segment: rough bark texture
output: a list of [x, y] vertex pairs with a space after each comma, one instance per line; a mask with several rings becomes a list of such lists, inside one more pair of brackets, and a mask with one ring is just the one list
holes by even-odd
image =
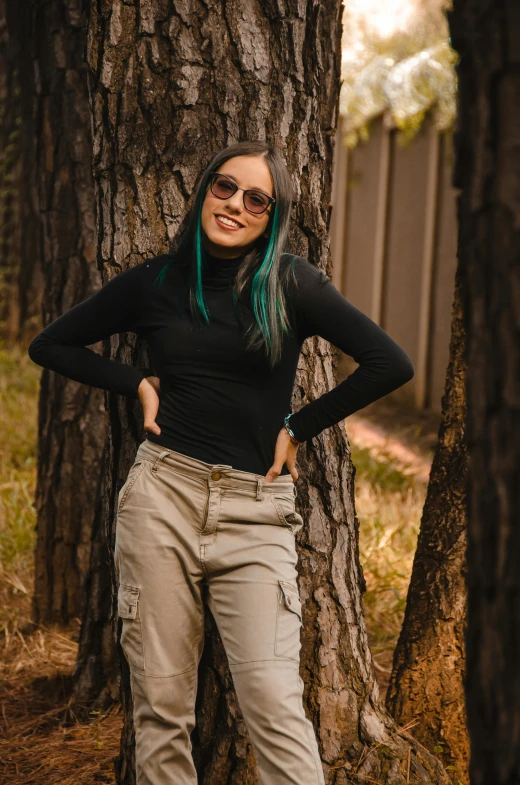
[[466, 694], [471, 749], [470, 778], [472, 785], [512, 785], [520, 782], [520, 563], [520, 229], [520, 7], [515, 0], [458, 0], [449, 16], [453, 45], [461, 56], [459, 66], [459, 114], [454, 185], [462, 190], [458, 201], [459, 249], [467, 340], [467, 363], [468, 527], [467, 572], [468, 608]]
[[6, 0], [0, 0], [0, 337], [11, 345], [17, 340], [20, 322], [19, 311], [19, 294], [17, 284], [18, 259], [17, 248], [19, 243], [20, 223], [18, 212], [19, 204], [16, 197], [19, 178], [21, 152], [20, 145], [20, 124], [21, 118], [19, 80], [19, 75], [7, 25]]
[[467, 783], [469, 748], [466, 726], [464, 685], [467, 602], [465, 579], [466, 567], [466, 504], [467, 454], [465, 442], [466, 403], [465, 398], [465, 338], [459, 274], [456, 279], [449, 361], [445, 390], [442, 402], [442, 417], [421, 524], [408, 594], [404, 622], [394, 654], [393, 667], [386, 698], [386, 707], [400, 726], [410, 724], [411, 733], [429, 750], [437, 749], [445, 765], [455, 766], [454, 780]]
[[[168, 248], [180, 225], [200, 172], [215, 152], [231, 142], [246, 138], [268, 138], [282, 149], [294, 178], [297, 200], [291, 250], [330, 271], [327, 236], [340, 70], [341, 4], [309, 2], [198, 2], [143, 0], [138, 7], [118, 0], [97, 1], [91, 5], [87, 51], [94, 134], [94, 173], [97, 189], [99, 258], [106, 278]], [[398, 727], [380, 704], [362, 609], [363, 578], [359, 561], [353, 490], [354, 475], [344, 428], [339, 423], [299, 452], [299, 509], [307, 523], [298, 536], [300, 588], [304, 609], [301, 672], [305, 682], [305, 707], [315, 726], [328, 783], [450, 783], [438, 761]], [[193, 749], [201, 784], [257, 783], [252, 750], [214, 622], [208, 610], [205, 651], [200, 666]], [[114, 509], [118, 487], [126, 475], [137, 445], [144, 437], [140, 404], [110, 395], [110, 474], [107, 478], [106, 510], [110, 543], [113, 547]], [[335, 353], [322, 339], [308, 340], [301, 355], [292, 406], [295, 410], [336, 384]], [[123, 670], [125, 721], [117, 781], [134, 783], [133, 739], [127, 672]], [[141, 363], [144, 348], [129, 335], [112, 341], [112, 357]]]
[[30, 29], [31, 4], [17, 4], [12, 0], [1, 0], [0, 5], [0, 320], [2, 337], [10, 347], [19, 342], [27, 343], [40, 328], [40, 307], [43, 284], [40, 264], [38, 218], [34, 200], [34, 138], [33, 105], [34, 83], [33, 64], [27, 40]]
[[[94, 188], [91, 170], [92, 146], [85, 61], [86, 16], [80, 0], [41, 1], [29, 3], [31, 12], [25, 34], [31, 45], [25, 44], [32, 57], [34, 89], [32, 94], [35, 135], [33, 156], [36, 164], [30, 180], [40, 224], [42, 265], [45, 282], [41, 321], [45, 325], [98, 289], [102, 281], [96, 265], [95, 241]], [[85, 582], [91, 555], [91, 539], [99, 511], [99, 497], [103, 467], [102, 457], [107, 427], [107, 416], [102, 392], [44, 370], [41, 379], [38, 430], [38, 470], [35, 506], [38, 514], [35, 559], [34, 617], [37, 621], [66, 622], [82, 613], [85, 601]]]

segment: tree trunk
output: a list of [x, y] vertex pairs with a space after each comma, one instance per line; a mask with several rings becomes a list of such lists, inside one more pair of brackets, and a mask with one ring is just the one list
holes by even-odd
[[[157, 0], [141, 3], [139, 14], [133, 5], [117, 1], [92, 3], [88, 35], [89, 84], [94, 128], [94, 169], [98, 210], [98, 253], [107, 274], [168, 250], [186, 210], [196, 179], [213, 154], [230, 142], [246, 138], [272, 138], [284, 153], [297, 190], [291, 250], [330, 271], [327, 234], [340, 79], [341, 3], [307, 4], [308, 17], [296, 2], [251, 4], [217, 2], [192, 4]], [[304, 609], [301, 657], [305, 707], [316, 729], [328, 783], [366, 783], [371, 781], [399, 785], [419, 779], [424, 783], [450, 783], [439, 762], [397, 726], [380, 703], [362, 609], [363, 580], [358, 554], [358, 529], [353, 496], [353, 471], [345, 430], [340, 423], [322, 434], [299, 453], [299, 510], [308, 524], [298, 535], [300, 587]], [[217, 629], [208, 609], [205, 650], [200, 666], [193, 750], [201, 784], [250, 783], [257, 782], [252, 753]], [[145, 439], [139, 403], [110, 394], [110, 475], [107, 479], [107, 516], [111, 548], [114, 540], [114, 514], [118, 485], [125, 477], [139, 441]], [[303, 347], [292, 404], [296, 410], [336, 384], [335, 353], [323, 339], [312, 338]], [[132, 726], [127, 671], [123, 670], [125, 720], [117, 782], [134, 783]], [[112, 344], [113, 356], [140, 363], [143, 347], [130, 336]]]
[[31, 15], [30, 4], [15, 4], [13, 0], [0, 0], [0, 305], [1, 335], [9, 347], [19, 342], [28, 342], [40, 328], [40, 304], [43, 285], [40, 262], [38, 223], [32, 189], [33, 182], [35, 145], [33, 110], [33, 64], [27, 41]]
[[456, 275], [449, 364], [442, 406], [442, 420], [424, 508], [407, 599], [404, 622], [394, 654], [393, 665], [385, 705], [399, 725], [411, 724], [412, 734], [428, 749], [436, 749], [445, 764], [456, 767], [455, 780], [467, 783], [469, 754], [464, 702], [465, 639], [467, 607], [465, 578], [466, 566], [466, 502], [467, 456], [465, 441], [466, 402], [465, 397], [465, 342], [460, 274]]
[[453, 45], [461, 56], [458, 67], [459, 85], [459, 114], [454, 185], [462, 190], [458, 200], [459, 232], [459, 262], [463, 279], [467, 369], [468, 523], [467, 574], [468, 606], [466, 697], [471, 748], [470, 775], [471, 785], [510, 785], [520, 782], [520, 555], [519, 499], [520, 435], [519, 311], [520, 295], [520, 19], [518, 3], [509, 0], [495, 5], [481, 1], [458, 0], [449, 16]]
[[[42, 320], [45, 325], [98, 289], [102, 283], [96, 264], [95, 241], [94, 190], [91, 169], [92, 153], [91, 130], [84, 56], [86, 23], [81, 0], [53, 0], [28, 3], [31, 12], [25, 26], [18, 34], [30, 39], [32, 47], [24, 39], [22, 48], [31, 53], [33, 70], [32, 111], [35, 121], [35, 151], [30, 147], [23, 152], [36, 158], [29, 183], [38, 214], [45, 288], [42, 306]], [[80, 384], [45, 369], [42, 373], [39, 404], [37, 489], [34, 502], [37, 512], [37, 541], [35, 555], [34, 617], [36, 621], [67, 623], [82, 613], [85, 602], [85, 583], [91, 556], [91, 536], [99, 510], [100, 483], [103, 470], [102, 458], [107, 426], [103, 392]], [[26, 4], [10, 1], [13, 20]]]

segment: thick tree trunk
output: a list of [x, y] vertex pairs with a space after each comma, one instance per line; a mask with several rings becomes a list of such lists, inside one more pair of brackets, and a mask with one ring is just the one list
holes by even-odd
[[[86, 28], [86, 19], [81, 0], [53, 0], [53, 2], [29, 2], [30, 14], [23, 33], [33, 46], [24, 45], [33, 58], [33, 88], [32, 96], [36, 146], [24, 152], [34, 156], [36, 164], [31, 173], [30, 185], [38, 214], [45, 288], [42, 306], [42, 320], [45, 325], [99, 288], [102, 282], [96, 264], [95, 242], [94, 191], [91, 168], [92, 156], [91, 129], [84, 57]], [[100, 483], [103, 471], [102, 458], [107, 426], [103, 392], [77, 383], [45, 369], [41, 378], [38, 431], [38, 472], [35, 505], [38, 515], [35, 560], [34, 614], [36, 621], [66, 622], [82, 613], [85, 601], [85, 582], [91, 556], [91, 539], [99, 509]], [[13, 19], [23, 4], [13, 2], [11, 8]]]
[[111, 555], [105, 531], [105, 487], [104, 478], [109, 470], [104, 462], [100, 462], [103, 473], [100, 478], [100, 485], [93, 517], [89, 568], [85, 578], [84, 602], [77, 660], [73, 676], [73, 692], [74, 704], [70, 707], [75, 716], [87, 716], [92, 709], [104, 709], [119, 700], [120, 686], [120, 672], [115, 634], [110, 620], [112, 615], [111, 569]]
[[520, 327], [520, 19], [518, 3], [510, 0], [494, 4], [480, 0], [458, 0], [449, 16], [453, 45], [459, 53], [459, 118], [456, 145], [455, 186], [462, 189], [458, 202], [459, 228], [459, 263], [462, 270], [467, 353], [468, 530], [467, 569], [468, 609], [466, 696], [471, 749], [470, 778], [472, 785], [510, 785], [520, 782], [520, 533], [519, 521], [520, 413], [519, 333]]
[[454, 779], [467, 784], [469, 749], [466, 726], [464, 684], [467, 602], [465, 581], [466, 563], [466, 503], [467, 457], [465, 438], [466, 403], [465, 396], [465, 340], [460, 277], [457, 273], [454, 301], [449, 363], [442, 405], [442, 419], [421, 524], [408, 594], [404, 622], [394, 654], [393, 667], [386, 699], [386, 707], [399, 725], [410, 724], [413, 735], [429, 750], [437, 749], [444, 764], [456, 767]]
[[21, 152], [21, 117], [19, 76], [7, 22], [6, 0], [0, 0], [0, 337], [10, 346], [17, 342], [20, 324], [19, 309], [19, 295], [17, 283], [17, 275], [19, 267], [18, 252], [20, 237], [19, 203], [17, 198], [17, 187], [19, 179]]
[[[94, 165], [98, 210], [98, 253], [108, 277], [147, 257], [166, 251], [180, 224], [201, 169], [218, 149], [237, 139], [271, 138], [284, 152], [298, 191], [291, 249], [327, 269], [329, 206], [339, 85], [342, 3], [306, 4], [307, 17], [298, 3], [170, 3], [154, 0], [136, 6], [116, 1], [92, 3], [89, 23], [88, 54], [94, 134]], [[324, 433], [299, 454], [299, 508], [307, 524], [298, 537], [300, 588], [303, 602], [302, 663], [307, 711], [316, 729], [328, 783], [364, 783], [450, 783], [439, 762], [397, 726], [380, 704], [362, 609], [363, 578], [359, 561], [353, 493], [353, 471], [344, 427], [340, 424]], [[217, 630], [208, 610], [205, 651], [200, 665], [193, 752], [201, 783], [256, 783], [254, 760]], [[137, 443], [145, 439], [139, 403], [110, 395], [110, 475], [107, 479], [107, 517], [113, 546], [115, 496], [134, 456]], [[292, 406], [297, 409], [335, 385], [335, 352], [321, 339], [312, 339], [303, 347]], [[117, 781], [134, 783], [132, 729], [127, 673], [123, 671], [125, 722]], [[130, 337], [113, 343], [113, 356], [140, 363], [143, 348]]]
[[27, 343], [41, 327], [40, 306], [43, 285], [40, 262], [38, 220], [33, 196], [35, 140], [33, 110], [34, 80], [32, 59], [27, 40], [30, 31], [31, 8], [29, 3], [15, 4], [14, 0], [0, 0], [0, 284], [0, 320], [2, 337], [10, 347], [19, 342]]

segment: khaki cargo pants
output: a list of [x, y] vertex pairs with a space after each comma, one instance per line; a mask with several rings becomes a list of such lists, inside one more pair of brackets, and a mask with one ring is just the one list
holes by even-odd
[[239, 703], [252, 743], [261, 785], [324, 785], [324, 776], [313, 726], [305, 714], [302, 701], [304, 683], [299, 674], [301, 606], [297, 581], [295, 534], [304, 523], [295, 509], [295, 488], [291, 475], [280, 476], [268, 484], [263, 476], [236, 470], [226, 465], [212, 465], [162, 447], [146, 439], [138, 448], [136, 459], [118, 496], [115, 556], [118, 579], [118, 614], [122, 620], [121, 644], [130, 668], [136, 738], [137, 785], [196, 785], [197, 777], [192, 757], [190, 735], [194, 727], [198, 666], [202, 653], [204, 633], [203, 590], [224, 644]]

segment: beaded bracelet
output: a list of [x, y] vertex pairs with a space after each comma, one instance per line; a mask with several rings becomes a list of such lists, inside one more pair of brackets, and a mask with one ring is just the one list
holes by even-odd
[[284, 421], [284, 426], [288, 433], [289, 433], [291, 440], [292, 443], [297, 445], [301, 443], [296, 438], [294, 434], [289, 425], [289, 419], [292, 413], [290, 413], [285, 416]]

